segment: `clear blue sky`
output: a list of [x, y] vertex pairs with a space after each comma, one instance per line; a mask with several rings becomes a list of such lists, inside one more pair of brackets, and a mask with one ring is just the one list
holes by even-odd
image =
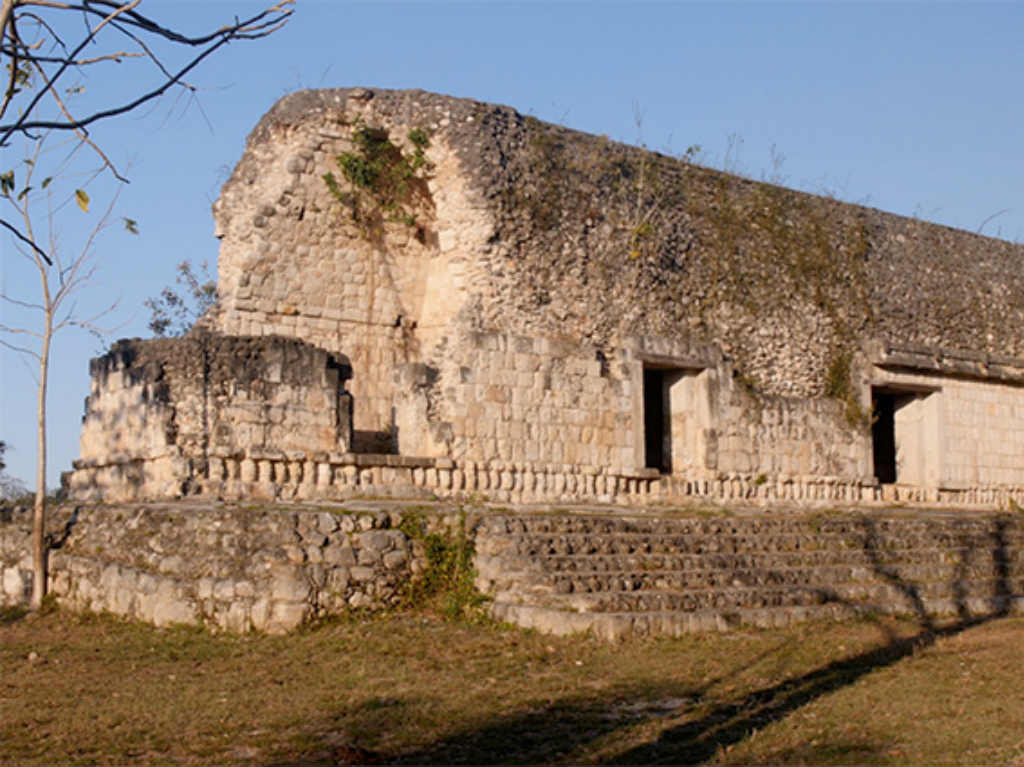
[[[698, 143], [710, 164], [728, 165], [753, 177], [782, 176], [784, 184], [974, 231], [991, 215], [983, 233], [1024, 241], [1024, 153], [1020, 134], [1024, 119], [1024, 3], [648, 3], [346, 2], [342, 0], [299, 0], [289, 26], [266, 41], [233, 44], [210, 59], [191, 77], [202, 89], [195, 101], [167, 97], [158, 107], [105, 124], [93, 134], [133, 180], [120, 197], [119, 214], [139, 220], [138, 238], [112, 228], [99, 240], [97, 285], [82, 300], [83, 313], [119, 297], [119, 306], [105, 324], [120, 328], [104, 341], [70, 329], [56, 339], [50, 401], [50, 483], [77, 457], [80, 420], [88, 387], [88, 359], [117, 337], [147, 335], [143, 301], [173, 281], [177, 262], [216, 259], [210, 204], [242, 151], [246, 135], [277, 98], [297, 88], [359, 85], [392, 88], [418, 88], [506, 104], [542, 119], [675, 153]], [[8, 471], [28, 482], [34, 475], [34, 383], [25, 364], [5, 349], [0, 360], [0, 438], [9, 442]], [[185, 31], [200, 30], [259, 9], [259, 0], [145, 1], [142, 9]], [[92, 73], [86, 85], [93, 97], [115, 87], [142, 87], [144, 71], [131, 61]], [[11, 295], [35, 296], [38, 287], [3, 240], [3, 288]], [[82, 213], [68, 206], [57, 219], [72, 241], [83, 225]], [[95, 207], [106, 191], [101, 183], [92, 194]], [[785, 161], [773, 171], [773, 145]], [[634, 122], [637, 110], [642, 116], [642, 135]]]

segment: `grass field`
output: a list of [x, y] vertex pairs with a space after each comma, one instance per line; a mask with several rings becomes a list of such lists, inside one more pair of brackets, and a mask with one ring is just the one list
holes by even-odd
[[948, 626], [925, 632], [914, 623], [887, 619], [610, 644], [584, 637], [554, 638], [500, 626], [447, 622], [423, 612], [332, 623], [285, 637], [212, 635], [196, 629], [161, 630], [108, 617], [57, 612], [32, 616], [0, 611], [0, 763], [67, 763], [433, 763], [1024, 764], [1024, 619], [1005, 618], [967, 627]]

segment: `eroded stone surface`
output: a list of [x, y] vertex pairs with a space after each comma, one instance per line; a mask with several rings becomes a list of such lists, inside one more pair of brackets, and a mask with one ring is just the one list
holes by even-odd
[[[213, 212], [220, 237], [219, 307], [202, 321], [214, 340], [133, 344], [137, 364], [116, 356], [97, 364], [83, 432], [82, 462], [70, 480], [77, 498], [112, 500], [198, 493], [237, 498], [343, 498], [363, 495], [484, 497], [503, 502], [580, 501], [638, 504], [708, 498], [763, 503], [908, 502], [1000, 506], [1024, 500], [1024, 247], [744, 179], [528, 118], [509, 108], [415, 91], [337, 89], [299, 92], [283, 98], [257, 125]], [[370, 231], [326, 188], [324, 174], [340, 175], [336, 157], [357, 150], [353, 135], [366, 127], [386, 136], [398, 152], [413, 153], [416, 132], [429, 136], [426, 159], [404, 221], [384, 221]], [[197, 343], [238, 356], [243, 345], [287, 348], [285, 337], [308, 345], [281, 368], [269, 356], [207, 370], [181, 350]], [[223, 369], [223, 390], [214, 401], [196, 394], [199, 379]], [[322, 375], [326, 359], [351, 374], [342, 392]], [[886, 416], [892, 449], [870, 427], [872, 408]], [[339, 401], [351, 396], [351, 420]]]
[[[225, 630], [283, 632], [315, 618], [342, 613], [351, 606], [380, 609], [397, 605], [406, 595], [415, 562], [420, 571], [426, 564], [422, 545], [391, 526], [400, 522], [401, 514], [377, 511], [341, 513], [268, 507], [257, 510], [207, 504], [172, 504], [81, 507], [60, 547], [49, 554], [50, 591], [67, 607], [106, 611], [161, 625], [200, 623]], [[24, 510], [0, 518], [0, 604], [27, 603], [30, 590], [30, 511]], [[457, 526], [458, 512], [443, 509], [425, 520], [429, 529], [448, 530]], [[50, 524], [57, 538], [71, 518], [71, 508], [60, 508], [50, 514]], [[356, 566], [355, 559], [366, 550], [364, 541], [374, 545], [375, 564]], [[179, 551], [181, 567], [167, 567], [166, 551]], [[347, 522], [349, 533], [332, 522]], [[363, 532], [352, 531], [363, 524], [369, 527]], [[306, 555], [294, 557], [295, 546]]]
[[[631, 509], [519, 513], [475, 507], [469, 514], [453, 506], [348, 509], [336, 515], [339, 529], [324, 535], [325, 511], [274, 507], [242, 508], [193, 503], [83, 508], [63, 545], [50, 555], [51, 590], [65, 607], [104, 610], [162, 625], [197, 622], [223, 630], [285, 632], [305, 621], [354, 609], [379, 609], [395, 605], [427, 563], [422, 541], [409, 539], [399, 526], [411, 516], [424, 532], [464, 533], [475, 551], [476, 585], [493, 599], [492, 612], [498, 618], [552, 633], [590, 632], [605, 637], [728, 630], [745, 624], [768, 628], [810, 619], [833, 619], [865, 612], [908, 614], [922, 622], [944, 614], [968, 620], [1024, 611], [1024, 524], [1022, 515], [899, 510], [819, 513], [731, 511], [659, 514]], [[0, 605], [25, 603], [29, 596], [28, 510], [0, 516]], [[170, 573], [159, 550], [188, 549], [187, 566]], [[322, 561], [296, 560], [285, 550], [294, 543], [323, 552]], [[59, 534], [69, 509], [53, 514], [53, 534]], [[373, 563], [361, 563], [368, 550]]]

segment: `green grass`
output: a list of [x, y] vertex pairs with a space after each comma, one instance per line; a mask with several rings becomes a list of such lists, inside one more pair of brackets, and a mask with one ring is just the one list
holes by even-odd
[[108, 617], [57, 612], [40, 616], [6, 614], [0, 630], [0, 763], [159, 763], [318, 764], [364, 762], [449, 763], [515, 763], [1024, 764], [1024, 694], [1018, 681], [1024, 619], [1010, 618], [928, 636], [911, 622], [882, 619], [836, 624], [808, 624], [781, 631], [743, 632], [608, 644], [585, 637], [554, 638], [500, 626], [454, 623], [420, 612], [334, 622], [286, 637], [213, 635], [197, 629], [160, 630]]

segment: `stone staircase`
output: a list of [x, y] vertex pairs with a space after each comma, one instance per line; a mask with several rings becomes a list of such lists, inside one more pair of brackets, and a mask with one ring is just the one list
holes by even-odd
[[476, 530], [478, 586], [493, 596], [493, 615], [499, 619], [557, 635], [589, 631], [606, 638], [728, 629], [744, 625], [771, 627], [809, 619], [835, 619], [866, 612], [901, 613], [923, 616], [952, 615], [967, 618], [1024, 610], [1024, 516], [933, 512], [894, 512], [762, 513], [690, 513], [623, 515], [608, 513], [544, 513], [486, 516]]

